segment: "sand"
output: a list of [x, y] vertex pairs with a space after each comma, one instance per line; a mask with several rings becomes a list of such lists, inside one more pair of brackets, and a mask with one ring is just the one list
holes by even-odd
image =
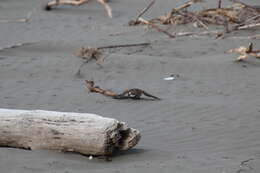
[[[0, 148], [0, 173], [30, 173], [34, 172], [51, 173], [75, 173], [96, 172], [100, 173], [155, 172], [200, 173], [229, 173], [260, 172], [260, 61], [252, 58], [240, 63], [234, 62], [237, 55], [224, 53], [226, 50], [247, 44], [252, 41], [256, 48], [260, 47], [260, 40], [236, 39], [193, 38], [187, 37], [171, 39], [165, 35], [152, 30], [146, 30], [143, 26], [131, 27], [127, 26], [128, 21], [136, 16], [138, 10], [146, 6], [147, 1], [131, 0], [113, 0], [110, 4], [113, 10], [114, 19], [108, 18], [103, 7], [94, 1], [80, 7], [63, 7], [50, 12], [42, 11], [42, 5], [47, 1], [23, 0], [2, 0], [0, 4], [0, 18], [20, 18], [26, 16], [29, 11], [33, 11], [32, 17], [29, 23], [0, 23], [0, 47], [25, 42], [33, 42], [33, 44], [0, 51], [0, 108], [29, 109], [41, 109], [57, 111], [68, 111], [93, 113], [127, 122], [131, 127], [139, 129], [143, 135], [139, 144], [133, 149], [113, 157], [111, 163], [95, 158], [91, 161], [87, 157], [71, 153], [61, 153], [50, 151], [32, 151], [9, 148]], [[161, 101], [134, 100], [116, 100], [93, 93], [89, 93], [84, 84], [84, 79], [94, 79], [97, 85], [119, 92], [127, 88], [141, 88], [161, 98]], [[81, 59], [73, 55], [83, 46], [103, 46], [115, 44], [141, 43], [142, 42], [151, 42], [152, 46], [113, 49], [105, 52], [106, 57], [100, 66], [93, 61], [86, 64], [81, 68], [81, 77], [76, 76], [79, 66], [83, 63]], [[182, 2], [175, 0], [161, 0], [146, 14], [145, 18], [152, 18], [165, 13]], [[163, 78], [177, 73], [180, 77], [172, 81], [164, 81]], [[259, 33], [258, 29], [240, 32], [241, 35], [250, 35]], [[217, 2], [211, 0], [204, 6], [215, 7]], [[251, 0], [250, 4], [259, 4], [258, 0]], [[176, 27], [185, 30], [193, 27]]]

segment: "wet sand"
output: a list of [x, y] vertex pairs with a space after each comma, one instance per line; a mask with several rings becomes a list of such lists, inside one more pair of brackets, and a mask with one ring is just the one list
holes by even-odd
[[[0, 108], [29, 109], [41, 109], [59, 111], [69, 111], [94, 113], [127, 122], [131, 127], [139, 129], [143, 135], [139, 144], [132, 150], [119, 154], [109, 162], [95, 158], [91, 161], [87, 157], [71, 153], [61, 153], [50, 151], [32, 151], [9, 148], [0, 148], [0, 173], [30, 173], [34, 172], [53, 173], [70, 173], [101, 172], [107, 173], [148, 172], [207, 173], [260, 172], [260, 72], [260, 61], [252, 58], [240, 63], [233, 61], [238, 55], [225, 53], [226, 50], [253, 42], [256, 48], [260, 47], [260, 40], [234, 39], [216, 39], [207, 37], [197, 38], [186, 37], [171, 39], [165, 35], [152, 30], [146, 30], [143, 26], [131, 27], [127, 26], [128, 21], [136, 16], [138, 10], [146, 6], [147, 1], [131, 0], [115, 0], [110, 3], [113, 10], [114, 19], [107, 18], [104, 8], [94, 1], [80, 7], [64, 7], [48, 12], [42, 10], [42, 4], [47, 1], [19, 0], [2, 0], [0, 4], [0, 18], [20, 18], [26, 16], [29, 11], [33, 11], [30, 23], [0, 23], [0, 48], [16, 43], [33, 42], [33, 44], [0, 51]], [[88, 92], [84, 84], [84, 79], [94, 79], [97, 85], [118, 92], [122, 91], [127, 88], [141, 88], [161, 98], [161, 101], [150, 101], [116, 100], [97, 94]], [[118, 48], [104, 52], [106, 57], [100, 66], [92, 61], [81, 67], [81, 76], [75, 76], [82, 63], [81, 59], [73, 55], [83, 46], [103, 46], [117, 44], [143, 43], [150, 42], [152, 46], [144, 47]], [[145, 17], [152, 18], [165, 13], [182, 2], [163, 0], [156, 3]], [[163, 78], [177, 73], [180, 77], [172, 81], [164, 81]], [[243, 35], [251, 35], [259, 33], [258, 29], [240, 32]], [[212, 0], [206, 4], [213, 8], [216, 2]], [[251, 4], [257, 4], [259, 0], [253, 0]], [[176, 28], [185, 30], [188, 26]]]

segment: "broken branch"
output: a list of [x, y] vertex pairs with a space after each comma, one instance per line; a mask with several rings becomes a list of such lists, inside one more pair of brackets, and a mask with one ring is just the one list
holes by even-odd
[[140, 22], [149, 26], [152, 28], [156, 29], [158, 32], [161, 32], [165, 34], [171, 38], [175, 38], [175, 35], [173, 35], [167, 31], [163, 29], [162, 29], [157, 25], [142, 18], [139, 18], [139, 20]]
[[152, 0], [154, 1], [151, 1], [151, 3], [149, 3], [147, 7], [143, 9], [137, 17], [135, 21], [139, 21], [137, 20], [142, 16], [154, 5], [155, 1], [156, 0]]
[[13, 19], [0, 19], [0, 23], [13, 23], [17, 22], [18, 23], [26, 23], [30, 21], [28, 20], [30, 20], [32, 15], [32, 11], [28, 12], [26, 17], [25, 18]]
[[81, 51], [77, 54], [78, 57], [82, 57], [81, 58], [86, 60], [86, 62], [88, 62], [93, 59], [97, 61], [99, 60], [102, 54], [103, 53], [99, 50], [106, 49], [116, 48], [125, 47], [129, 47], [144, 46], [148, 46], [152, 43], [136, 43], [134, 44], [123, 44], [115, 45], [103, 46], [95, 48], [89, 47], [83, 47], [79, 50]]
[[116, 45], [104, 46], [96, 48], [99, 49], [97, 50], [104, 49], [116, 48], [125, 47], [129, 47], [144, 46], [148, 46], [152, 43], [138, 43], [134, 44], [126, 44]]
[[242, 46], [238, 48], [232, 49], [226, 52], [229, 53], [237, 53], [241, 55], [235, 60], [240, 61], [241, 61], [252, 56], [256, 58], [260, 58], [260, 50], [253, 50], [253, 43], [249, 43], [249, 46], [248, 47]]
[[35, 44], [37, 42], [25, 42], [23, 43], [18, 43], [11, 45], [3, 47], [0, 47], [0, 51], [7, 49], [11, 49], [23, 46]]

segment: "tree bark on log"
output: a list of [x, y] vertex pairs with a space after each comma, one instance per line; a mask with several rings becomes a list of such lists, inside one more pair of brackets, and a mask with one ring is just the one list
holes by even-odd
[[20, 110], [0, 109], [0, 147], [11, 147], [29, 149], [34, 150], [41, 149], [76, 152], [86, 155], [110, 155], [119, 150], [127, 150], [135, 146], [139, 141], [141, 136], [138, 130], [128, 127], [126, 123], [117, 121], [116, 119], [102, 117], [94, 114], [82, 113], [76, 113], [60, 112], [37, 110]]

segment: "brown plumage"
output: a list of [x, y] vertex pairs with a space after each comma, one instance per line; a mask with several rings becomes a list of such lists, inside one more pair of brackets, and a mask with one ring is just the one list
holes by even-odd
[[148, 93], [143, 90], [136, 88], [131, 89], [127, 90], [122, 93], [115, 96], [113, 96], [113, 98], [118, 99], [130, 99], [128, 98], [135, 99], [140, 99], [142, 95], [144, 95], [148, 97], [155, 98], [153, 99], [161, 100], [161, 99], [155, 96]]

